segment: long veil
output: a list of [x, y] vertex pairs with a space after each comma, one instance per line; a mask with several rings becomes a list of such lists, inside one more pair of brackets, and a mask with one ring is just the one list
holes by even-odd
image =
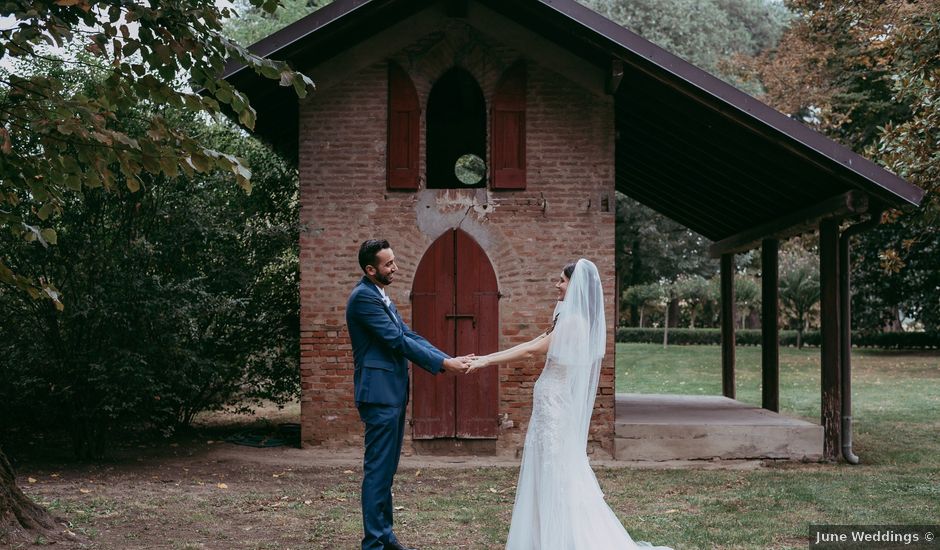
[[572, 450], [584, 454], [600, 373], [601, 365], [606, 349], [606, 325], [603, 293], [599, 273], [594, 263], [581, 258], [576, 264], [564, 298], [557, 309], [557, 319], [548, 352], [548, 359], [566, 368], [568, 386], [571, 392], [571, 414], [567, 420]]
[[591, 261], [580, 259], [573, 270], [564, 299], [556, 307], [556, 318], [545, 366], [534, 391], [533, 416], [528, 428], [507, 546], [507, 550], [632, 550], [638, 547], [650, 547], [648, 543], [635, 543], [616, 515], [607, 504], [587, 457], [586, 447], [602, 363], [606, 348], [606, 326], [603, 292], [597, 268]]

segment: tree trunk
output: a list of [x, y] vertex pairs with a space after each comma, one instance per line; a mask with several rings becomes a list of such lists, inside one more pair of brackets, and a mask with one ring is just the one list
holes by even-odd
[[679, 304], [678, 299], [671, 299], [667, 307], [669, 308], [668, 323], [671, 328], [679, 328], [678, 320], [679, 322]]
[[670, 309], [668, 301], [665, 308], [664, 331], [663, 340], [663, 344], [664, 350], [668, 345], [668, 336], [670, 319], [669, 312]]
[[40, 535], [47, 539], [56, 539], [71, 538], [68, 533], [48, 511], [34, 503], [17, 487], [13, 470], [4, 453], [0, 449], [0, 541], [7, 541], [11, 543], [18, 541], [32, 542]]
[[798, 313], [799, 317], [799, 322], [797, 328], [797, 348], [802, 350], [803, 344], [803, 334], [807, 327], [806, 314], [804, 311], [800, 310]]

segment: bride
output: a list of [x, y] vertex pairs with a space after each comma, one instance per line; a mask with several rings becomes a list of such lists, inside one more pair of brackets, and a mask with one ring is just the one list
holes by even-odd
[[635, 543], [607, 504], [587, 458], [586, 443], [602, 361], [606, 347], [606, 328], [602, 287], [596, 266], [585, 258], [564, 267], [556, 286], [560, 295], [552, 326], [549, 330], [530, 341], [507, 350], [475, 358], [469, 370], [547, 355], [544, 368], [534, 387], [532, 414], [527, 431], [508, 540], [506, 550], [627, 550], [641, 546], [648, 549], [649, 543]]

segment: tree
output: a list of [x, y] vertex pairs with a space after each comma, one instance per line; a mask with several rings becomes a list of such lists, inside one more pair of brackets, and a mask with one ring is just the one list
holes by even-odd
[[864, 237], [854, 250], [854, 291], [866, 297], [853, 310], [853, 319], [864, 327], [875, 328], [885, 325], [885, 321], [898, 320], [897, 312], [902, 310], [927, 330], [940, 330], [940, 198], [940, 108], [940, 33], [940, 24], [936, 15], [914, 13], [901, 19], [885, 48], [885, 57], [893, 68], [891, 76], [893, 102], [909, 108], [909, 117], [893, 120], [885, 125], [877, 143], [866, 151], [898, 174], [928, 191], [921, 210], [914, 213], [891, 211], [882, 217], [882, 226]]
[[731, 83], [752, 92], [760, 90], [755, 81], [740, 79], [737, 72], [726, 67], [729, 60], [738, 56], [753, 56], [777, 43], [789, 19], [789, 13], [778, 1], [758, 0], [584, 0], [586, 5], [671, 52]]
[[[196, 114], [219, 114], [224, 103], [250, 129], [256, 116], [244, 95], [220, 78], [225, 62], [233, 58], [263, 75], [293, 88], [303, 97], [312, 81], [279, 62], [259, 58], [221, 34], [222, 21], [232, 13], [209, 0], [186, 0], [149, 4], [111, 0], [58, 0], [51, 2], [15, 0], [3, 4], [0, 14], [14, 25], [0, 30], [0, 56], [13, 66], [0, 74], [0, 227], [27, 241], [47, 247], [60, 241], [53, 222], [72, 204], [81, 200], [82, 192], [102, 188], [110, 192], [122, 184], [130, 194], [140, 191], [143, 174], [174, 176], [225, 170], [245, 189], [250, 189], [250, 170], [236, 157], [213, 150], [169, 124], [156, 110], [144, 115], [145, 132], [134, 139], [118, 127], [124, 113], [135, 107], [170, 106]], [[47, 58], [54, 54], [42, 45], [78, 49], [88, 54], [71, 58], [75, 65], [105, 71], [106, 77], [80, 94], [72, 83], [41, 72], [27, 72], [15, 61]], [[46, 297], [61, 311], [65, 303], [55, 280], [45, 273], [27, 273], [7, 258], [5, 249], [0, 257], [0, 285], [9, 285], [36, 298]], [[0, 530], [8, 532], [33, 528], [38, 524], [27, 519], [35, 515], [21, 499], [0, 450], [4, 473], [0, 481]], [[273, 10], [277, 0], [252, 0], [253, 4]], [[36, 308], [49, 308], [46, 302], [37, 302]]]
[[661, 294], [661, 290], [658, 284], [652, 284], [636, 285], [630, 287], [623, 291], [623, 301], [637, 309], [639, 313], [637, 326], [642, 328], [644, 325], [644, 316], [646, 307], [659, 301]]
[[225, 34], [242, 44], [252, 44], [272, 34], [290, 24], [332, 2], [332, 0], [281, 0], [279, 9], [273, 12], [252, 4], [247, 0], [236, 0], [234, 10], [239, 15], [225, 21], [224, 30]]
[[779, 285], [779, 294], [780, 300], [787, 312], [791, 315], [797, 331], [797, 347], [802, 349], [802, 337], [808, 322], [808, 315], [820, 300], [820, 287], [818, 262], [814, 256], [798, 249], [781, 254]]
[[[616, 226], [616, 266], [621, 285], [623, 289], [656, 282], [663, 278], [674, 280], [681, 274], [709, 276], [717, 271], [717, 261], [708, 257], [707, 248], [710, 244], [709, 240], [628, 197], [617, 191]], [[639, 302], [628, 300], [631, 320], [635, 325], [640, 316]]]
[[[39, 432], [48, 426], [66, 428], [77, 457], [99, 458], [113, 435], [131, 429], [155, 429], [167, 435], [190, 424], [195, 413], [224, 406], [244, 406], [260, 398], [282, 402], [297, 395], [299, 342], [296, 222], [298, 208], [296, 170], [261, 145], [230, 127], [211, 125], [202, 130], [204, 142], [249, 160], [258, 170], [249, 196], [217, 175], [169, 178], [140, 175], [145, 185], [138, 192], [85, 190], [81, 201], [69, 206], [58, 219], [59, 232], [67, 237], [48, 251], [0, 234], [0, 245], [22, 267], [54, 277], [70, 302], [63, 311], [40, 307], [23, 292], [0, 294], [0, 308], [21, 321], [0, 326], [0, 377], [6, 382], [0, 389], [0, 416]], [[167, 112], [166, 118], [179, 126], [206, 126]]]
[[[13, 526], [18, 526], [35, 534], [44, 534], [53, 539], [60, 538], [60, 529], [58, 519], [51, 515], [44, 509], [34, 503], [17, 487], [12, 467], [4, 454], [0, 451], [0, 541], [8, 537], [11, 541], [21, 538], [20, 533], [12, 533], [12, 536], [4, 537], [5, 530], [9, 529]], [[33, 542], [25, 537], [23, 543]]]
[[760, 306], [761, 300], [761, 292], [759, 283], [751, 276], [743, 274], [735, 274], [735, 295], [736, 303], [741, 321], [741, 328], [745, 330], [747, 317]]
[[940, 84], [936, 76], [940, 63], [940, 34], [934, 2], [863, 0], [848, 3], [793, 0], [786, 3], [796, 16], [777, 47], [758, 57], [754, 72], [765, 84], [767, 102], [872, 159], [928, 192], [921, 209], [914, 212], [890, 211], [883, 216], [881, 226], [853, 240], [853, 323], [861, 328], [879, 330], [885, 327], [900, 328], [899, 312], [915, 316], [925, 328], [940, 327], [940, 286], [938, 282], [940, 239], [937, 192], [940, 181], [940, 135], [938, 131]]
[[[57, 234], [51, 222], [64, 209], [69, 195], [91, 188], [112, 189], [117, 183], [117, 174], [124, 174], [124, 184], [133, 192], [140, 188], [140, 173], [168, 175], [218, 170], [230, 171], [241, 186], [250, 189], [250, 170], [236, 157], [215, 152], [169, 124], [156, 112], [147, 118], [147, 133], [135, 139], [116, 128], [120, 113], [136, 105], [167, 105], [197, 113], [219, 114], [224, 103], [250, 129], [256, 117], [245, 96], [220, 78], [225, 62], [232, 58], [304, 95], [313, 81], [282, 63], [257, 57], [221, 34], [222, 20], [232, 15], [230, 8], [218, 8], [211, 0], [192, 0], [154, 5], [113, 0], [60, 0], [53, 2], [17, 1], [4, 3], [1, 14], [17, 24], [0, 32], [0, 56], [13, 60], [13, 68], [0, 73], [0, 226], [45, 246], [57, 243]], [[79, 49], [89, 55], [72, 59], [77, 66], [107, 71], [107, 76], [93, 88], [78, 94], [72, 83], [41, 73], [26, 73], [16, 61], [53, 56], [43, 44]], [[0, 257], [0, 284], [12, 284], [36, 297], [45, 296], [61, 306], [61, 296], [53, 280], [19, 272]], [[277, 1], [253, 0], [254, 4], [273, 10]]]
[[671, 321], [670, 316], [670, 311], [672, 304], [677, 298], [677, 288], [674, 282], [663, 279], [659, 281], [660, 297], [660, 302], [664, 309], [664, 317], [663, 326], [664, 330], [663, 337], [663, 348], [668, 347], [668, 335]]
[[691, 276], [682, 276], [676, 282], [676, 289], [677, 297], [687, 305], [690, 318], [689, 328], [695, 328], [695, 322], [697, 313], [704, 309], [707, 304], [715, 299], [713, 291], [713, 287], [704, 277], [697, 275]]

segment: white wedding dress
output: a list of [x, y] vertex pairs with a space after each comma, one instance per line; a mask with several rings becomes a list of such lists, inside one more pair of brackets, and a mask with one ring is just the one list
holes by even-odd
[[606, 329], [603, 310], [603, 297], [596, 268], [591, 262], [581, 259], [571, 277], [565, 298], [556, 309], [557, 317], [545, 366], [534, 387], [533, 408], [526, 436], [506, 550], [627, 550], [640, 547], [651, 548], [648, 543], [635, 543], [605, 501], [586, 454], [587, 434], [606, 342]]

